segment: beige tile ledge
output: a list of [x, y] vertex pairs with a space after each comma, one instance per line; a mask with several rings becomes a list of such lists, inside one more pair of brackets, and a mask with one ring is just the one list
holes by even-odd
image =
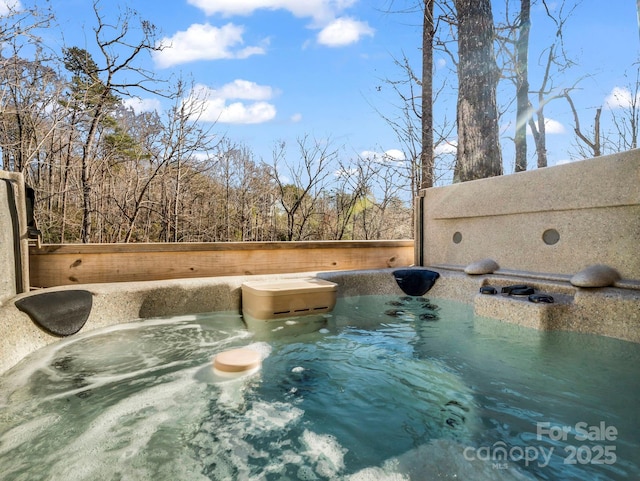
[[474, 300], [474, 313], [479, 316], [495, 318], [510, 323], [541, 330], [550, 330], [558, 327], [558, 320], [570, 314], [570, 310], [574, 300], [573, 296], [544, 290], [554, 297], [553, 304], [533, 303], [528, 301], [527, 297], [477, 294]]
[[[633, 342], [640, 342], [640, 290], [636, 281], [623, 281], [612, 287], [602, 288], [581, 288], [570, 285], [569, 276], [524, 273], [501, 270], [489, 275], [473, 276], [464, 274], [460, 266], [434, 267], [442, 276], [441, 289], [452, 283], [450, 279], [459, 279], [453, 283], [459, 286], [464, 283], [468, 286], [472, 285], [476, 287], [473, 296], [456, 292], [453, 296], [474, 304], [474, 313], [479, 316], [488, 317], [541, 330], [555, 330], [572, 331], [606, 336]], [[529, 302], [527, 297], [479, 294], [479, 288], [484, 285], [492, 285], [500, 292], [501, 287], [520, 283], [529, 285], [538, 291], [553, 296], [555, 302], [551, 304], [538, 304]], [[448, 293], [441, 293], [441, 297], [452, 298]]]

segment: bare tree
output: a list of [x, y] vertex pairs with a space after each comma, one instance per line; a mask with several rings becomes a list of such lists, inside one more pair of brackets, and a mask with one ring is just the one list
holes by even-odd
[[566, 99], [570, 106], [574, 119], [574, 131], [578, 139], [584, 143], [590, 151], [583, 157], [597, 157], [602, 155], [601, 144], [600, 123], [600, 119], [602, 111], [601, 107], [596, 108], [596, 111], [594, 119], [593, 132], [590, 138], [582, 129], [578, 112], [572, 99], [569, 90], [565, 90], [562, 95]]
[[306, 135], [297, 139], [298, 153], [300, 157], [294, 162], [287, 161], [286, 143], [281, 142], [274, 148], [271, 174], [277, 190], [279, 203], [285, 213], [287, 225], [285, 235], [285, 240], [304, 240], [307, 236], [306, 226], [315, 210], [315, 206], [320, 194], [326, 186], [327, 178], [333, 173], [330, 169], [332, 162], [336, 159], [337, 151], [332, 146], [330, 141], [321, 142], [316, 139], [312, 140]]
[[[640, 62], [635, 62], [634, 67], [633, 77], [626, 87], [613, 91], [608, 106], [611, 111], [611, 117], [615, 131], [611, 137], [616, 141], [610, 140], [606, 141], [610, 150], [614, 152], [619, 152], [638, 148], [638, 137], [640, 133]], [[629, 73], [625, 72], [625, 77], [630, 77]]]
[[210, 169], [217, 160], [213, 154], [217, 146], [223, 140], [212, 133], [213, 126], [204, 127], [199, 122], [205, 110], [207, 100], [198, 89], [188, 88], [184, 81], [179, 81], [173, 96], [174, 104], [167, 113], [154, 154], [158, 165], [163, 169], [165, 196], [162, 208], [165, 239], [177, 242], [181, 240], [181, 213], [184, 206], [182, 192], [185, 180], [193, 178]]
[[531, 4], [530, 0], [521, 0], [519, 17], [518, 34], [516, 45], [516, 102], [517, 106], [516, 119], [515, 144], [515, 171], [518, 172], [527, 170], [527, 125], [531, 112], [531, 105], [529, 99], [528, 59], [529, 39], [529, 34], [531, 26], [530, 13]]
[[433, 91], [433, 46], [435, 33], [434, 10], [434, 6], [435, 0], [424, 0], [423, 15], [422, 42], [422, 87], [421, 98], [422, 102], [421, 109], [421, 152], [420, 156], [421, 170], [421, 177], [420, 188], [422, 189], [434, 186], [434, 137], [433, 132], [434, 128], [433, 113], [434, 92]]
[[215, 156], [217, 163], [214, 175], [216, 186], [211, 193], [217, 204], [214, 208], [214, 215], [218, 220], [219, 239], [226, 241], [238, 241], [271, 240], [271, 230], [272, 204], [274, 196], [274, 190], [269, 177], [269, 171], [266, 167], [255, 162], [252, 151], [247, 147], [225, 139], [216, 149]]
[[[110, 113], [117, 101], [118, 96], [130, 96], [134, 90], [157, 93], [157, 80], [153, 73], [140, 67], [135, 63], [144, 55], [162, 48], [156, 44], [155, 27], [147, 21], [139, 19], [135, 11], [127, 9], [119, 15], [115, 26], [107, 22], [102, 15], [99, 0], [94, 0], [93, 7], [97, 22], [94, 32], [96, 45], [101, 55], [101, 67], [86, 50], [75, 47], [65, 49], [65, 67], [74, 74], [73, 94], [84, 109], [87, 125], [82, 147], [82, 160], [81, 165], [83, 196], [83, 218], [82, 241], [89, 242], [92, 237], [92, 191], [91, 166], [97, 143], [97, 135], [101, 124]], [[141, 38], [133, 41], [129, 39], [133, 31], [141, 32]], [[130, 23], [135, 20], [139, 22], [139, 30]]]
[[[118, 208], [116, 212], [124, 220], [118, 223], [120, 227], [116, 233], [115, 241], [131, 242], [138, 227], [139, 220], [144, 210], [150, 208], [149, 191], [154, 181], [161, 173], [165, 163], [155, 155], [155, 149], [148, 149], [153, 145], [150, 139], [157, 136], [161, 130], [160, 118], [156, 112], [137, 115], [130, 110], [121, 109], [122, 113], [118, 116], [120, 121], [126, 129], [106, 137], [103, 150], [111, 151], [103, 156], [105, 161], [102, 165], [112, 167], [108, 181], [117, 183], [111, 193], [106, 193], [114, 202]], [[137, 240], [148, 240], [147, 236], [141, 233], [137, 236]], [[129, 121], [123, 122], [123, 117]]]
[[[515, 98], [511, 98], [507, 95], [506, 100], [503, 104], [504, 111], [500, 113], [501, 118], [515, 101], [516, 108], [515, 115], [515, 134], [513, 138], [515, 150], [515, 172], [527, 170], [527, 125], [533, 114], [529, 97], [529, 38], [531, 27], [531, 20], [530, 16], [531, 0], [506, 0], [503, 6], [504, 19], [495, 23], [497, 59], [502, 78], [507, 81], [513, 83], [515, 90]], [[519, 7], [514, 15], [512, 6], [516, 2]]]
[[[454, 14], [446, 0], [423, 0], [393, 13], [410, 14], [420, 13], [422, 22], [422, 64], [421, 71], [413, 67], [408, 56], [403, 52], [400, 58], [394, 58], [394, 63], [400, 73], [400, 77], [382, 79], [383, 84], [389, 85], [400, 101], [396, 106], [397, 116], [375, 109], [378, 113], [395, 132], [408, 164], [408, 169], [404, 169], [414, 197], [418, 195], [420, 189], [431, 187], [450, 175], [453, 168], [441, 155], [443, 148], [450, 140], [456, 125], [445, 117], [434, 119], [434, 107], [438, 102], [441, 93], [452, 85], [445, 79], [434, 89], [434, 80], [433, 61], [434, 49], [444, 52], [456, 63], [458, 58], [449, 51], [448, 42], [438, 35], [439, 24], [454, 24]], [[434, 13], [438, 7], [438, 16]], [[381, 85], [377, 90], [383, 90]]]
[[500, 150], [496, 90], [500, 75], [496, 63], [493, 45], [494, 37], [493, 19], [490, 0], [455, 0], [458, 28], [458, 99], [457, 116], [458, 136], [457, 159], [454, 180], [465, 181], [502, 174], [502, 158]]
[[[59, 85], [56, 72], [46, 65], [49, 58], [45, 53], [44, 44], [37, 32], [50, 26], [53, 17], [49, 10], [25, 9], [17, 2], [10, 2], [6, 5], [7, 11], [0, 18], [0, 41], [2, 45], [2, 54], [0, 54], [0, 146], [2, 153], [3, 169], [21, 172], [31, 181], [27, 167], [31, 161], [35, 159], [43, 146], [50, 138], [54, 122], [48, 111], [52, 108], [53, 99], [60, 93], [55, 89]], [[24, 49], [34, 50], [29, 59], [20, 55]]]
[[413, 216], [412, 204], [406, 206], [406, 187], [397, 182], [398, 174], [397, 172], [403, 168], [403, 163], [391, 158], [383, 158], [379, 159], [371, 159], [361, 163], [363, 186], [363, 201], [354, 218], [353, 222], [358, 224], [360, 228], [359, 238], [368, 239], [397, 238], [408, 238], [412, 236]]
[[574, 3], [569, 6], [563, 1], [557, 9], [558, 13], [554, 16], [546, 0], [542, 0], [547, 16], [556, 25], [556, 33], [554, 41], [545, 52], [546, 56], [544, 60], [544, 72], [540, 86], [531, 93], [537, 94], [537, 106], [531, 109], [535, 114], [535, 118], [531, 116], [528, 122], [535, 142], [538, 168], [547, 167], [546, 124], [545, 106], [554, 99], [565, 97], [573, 90], [580, 81], [576, 81], [573, 86], [564, 89], [559, 93], [553, 82], [554, 73], [561, 73], [574, 65], [564, 49], [563, 33], [565, 24], [577, 7], [578, 3]]
[[[329, 230], [330, 238], [337, 240], [345, 239], [351, 227], [350, 238], [354, 238], [355, 232], [351, 225], [362, 203], [367, 201], [368, 188], [371, 181], [371, 176], [376, 174], [374, 166], [371, 160], [358, 157], [355, 161], [341, 162], [336, 174], [336, 182], [327, 196], [328, 203], [326, 208], [325, 217], [331, 219]], [[333, 215], [328, 215], [329, 211]]]
[[[135, 30], [137, 15], [128, 9], [113, 24], [100, 15], [100, 3], [93, 2], [98, 25], [94, 30], [96, 43], [89, 48], [67, 47], [61, 57], [46, 56], [36, 48], [21, 56], [21, 35], [8, 36], [4, 52], [11, 48], [11, 56], [0, 59], [0, 147], [6, 168], [23, 170], [38, 192], [36, 211], [45, 242], [96, 242], [260, 240], [350, 238], [376, 238], [401, 234], [403, 224], [409, 225], [400, 197], [406, 197], [407, 182], [398, 182], [398, 176], [410, 176], [417, 191], [420, 181], [420, 78], [412, 78], [416, 102], [413, 106], [415, 141], [411, 163], [360, 159], [341, 165], [349, 175], [336, 176], [338, 151], [328, 142], [306, 137], [299, 139], [290, 159], [283, 144], [273, 166], [255, 162], [250, 149], [229, 141], [223, 147], [211, 124], [199, 122], [205, 100], [180, 81], [171, 94], [161, 81], [138, 67], [141, 56], [154, 48], [152, 26], [141, 22], [142, 30]], [[137, 113], [122, 102], [134, 95], [157, 92], [174, 101], [166, 111]], [[220, 155], [223, 150], [227, 156], [224, 167]]]

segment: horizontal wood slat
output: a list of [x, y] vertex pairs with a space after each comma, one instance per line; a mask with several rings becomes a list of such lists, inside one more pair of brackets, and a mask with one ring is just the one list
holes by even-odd
[[32, 287], [47, 287], [91, 283], [161, 280], [166, 279], [247, 275], [382, 268], [408, 266], [414, 263], [414, 244], [412, 240], [390, 241], [344, 241], [288, 242], [126, 244], [78, 244], [44, 245], [39, 248], [32, 247], [30, 251], [30, 283]]

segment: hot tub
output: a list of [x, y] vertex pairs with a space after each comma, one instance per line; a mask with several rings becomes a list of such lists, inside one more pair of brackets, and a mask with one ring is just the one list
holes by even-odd
[[[539, 290], [553, 293], [560, 301], [554, 306], [539, 306], [509, 297], [490, 298], [494, 310], [509, 313], [507, 322], [476, 315], [473, 310], [489, 309], [479, 287], [523, 282], [508, 276], [469, 277], [459, 272], [440, 270], [441, 277], [425, 296], [407, 296], [394, 281], [391, 270], [282, 275], [86, 286], [94, 300], [87, 324], [78, 334], [62, 339], [45, 334], [10, 303], [1, 307], [5, 328], [2, 345], [4, 373], [0, 381], [0, 470], [12, 479], [306, 479], [529, 479], [630, 479], [640, 471], [637, 405], [640, 344], [614, 336], [630, 318], [607, 320], [607, 336], [570, 331], [596, 296], [614, 312], [624, 310], [630, 293], [605, 290], [582, 293], [559, 281], [528, 279]], [[241, 317], [241, 284], [250, 280], [280, 280], [313, 276], [338, 284], [336, 308], [309, 329], [303, 318], [284, 318], [260, 331], [249, 330]], [[260, 353], [262, 369], [230, 379], [215, 375], [211, 362], [218, 353], [241, 347]], [[584, 332], [599, 323], [586, 319]], [[626, 338], [638, 335], [626, 328]]]

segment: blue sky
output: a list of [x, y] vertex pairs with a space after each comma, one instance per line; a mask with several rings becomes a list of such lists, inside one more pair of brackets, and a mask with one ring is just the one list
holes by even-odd
[[[258, 159], [269, 161], [273, 145], [282, 139], [290, 143], [305, 135], [330, 140], [348, 157], [388, 152], [400, 159], [402, 146], [377, 110], [394, 117], [399, 100], [383, 79], [400, 79], [403, 75], [392, 60], [407, 54], [416, 70], [420, 70], [421, 15], [388, 12], [414, 3], [396, 0], [137, 0], [126, 3], [158, 27], [162, 41], [170, 47], [148, 59], [146, 65], [161, 76], [182, 75], [191, 79], [208, 99], [205, 121], [216, 122], [215, 130], [251, 148]], [[617, 92], [617, 104], [629, 99], [625, 89], [634, 78], [625, 78], [625, 72], [633, 73], [632, 65], [638, 56], [639, 37], [635, 3], [631, 0], [583, 0], [569, 17], [564, 30], [565, 49], [576, 65], [553, 79], [558, 90], [580, 81], [574, 95], [584, 129], [592, 125], [596, 107], [604, 105], [603, 120], [616, 106], [605, 99]], [[59, 28], [51, 28], [47, 38], [54, 48], [76, 45], [92, 51], [91, 37], [95, 19], [90, 0], [57, 0], [51, 5]], [[574, 140], [572, 117], [567, 102], [556, 100], [546, 105], [550, 165], [569, 161]], [[533, 65], [553, 39], [555, 30], [538, 1], [533, 4], [530, 59]], [[453, 66], [447, 55], [436, 54], [436, 85], [455, 85]], [[455, 120], [455, 92], [449, 89], [440, 99], [435, 117]], [[509, 111], [502, 117], [506, 173], [513, 169], [512, 150], [508, 137], [513, 128]], [[165, 108], [160, 100], [141, 93], [141, 98], [130, 102], [136, 109]], [[114, 20], [123, 1], [104, 0], [100, 3], [105, 19]], [[496, 21], [503, 16], [505, 1], [493, 1]], [[532, 88], [540, 79], [540, 69], [531, 68]], [[562, 2], [548, 2], [552, 11], [557, 13]], [[455, 131], [448, 143], [455, 145]], [[514, 9], [520, 4], [511, 0]]]

